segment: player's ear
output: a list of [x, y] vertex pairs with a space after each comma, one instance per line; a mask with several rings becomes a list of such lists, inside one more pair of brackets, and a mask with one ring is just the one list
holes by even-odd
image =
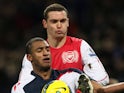
[[31, 62], [32, 62], [32, 58], [31, 54], [27, 54], [27, 59]]
[[47, 28], [47, 23], [45, 19], [43, 19], [42, 22], [44, 28]]

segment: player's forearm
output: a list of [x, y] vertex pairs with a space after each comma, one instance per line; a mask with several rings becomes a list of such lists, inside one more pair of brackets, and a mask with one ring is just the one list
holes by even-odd
[[121, 83], [113, 84], [106, 86], [103, 87], [104, 91], [104, 93], [112, 93], [122, 91], [124, 90], [124, 82]]

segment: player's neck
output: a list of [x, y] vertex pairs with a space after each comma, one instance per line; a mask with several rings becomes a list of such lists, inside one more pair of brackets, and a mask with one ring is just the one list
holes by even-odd
[[54, 38], [48, 37], [48, 39], [47, 40], [50, 46], [55, 48], [59, 48], [63, 46], [65, 44], [66, 40], [66, 36], [62, 38]]
[[52, 70], [47, 70], [49, 71], [44, 71], [36, 72], [36, 74], [37, 74], [45, 80], [46, 80], [50, 79], [51, 73]]

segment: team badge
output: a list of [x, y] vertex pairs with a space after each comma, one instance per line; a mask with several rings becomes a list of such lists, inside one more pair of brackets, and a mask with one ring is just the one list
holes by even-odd
[[64, 65], [66, 63], [70, 63], [77, 62], [79, 57], [78, 53], [75, 49], [74, 51], [70, 51], [64, 52], [63, 51], [62, 58]]

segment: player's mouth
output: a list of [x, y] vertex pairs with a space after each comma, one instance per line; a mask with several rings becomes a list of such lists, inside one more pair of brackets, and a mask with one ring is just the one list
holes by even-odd
[[61, 34], [64, 33], [60, 30], [57, 30], [56, 32], [57, 34]]
[[49, 63], [50, 62], [50, 58], [44, 58], [43, 61]]

